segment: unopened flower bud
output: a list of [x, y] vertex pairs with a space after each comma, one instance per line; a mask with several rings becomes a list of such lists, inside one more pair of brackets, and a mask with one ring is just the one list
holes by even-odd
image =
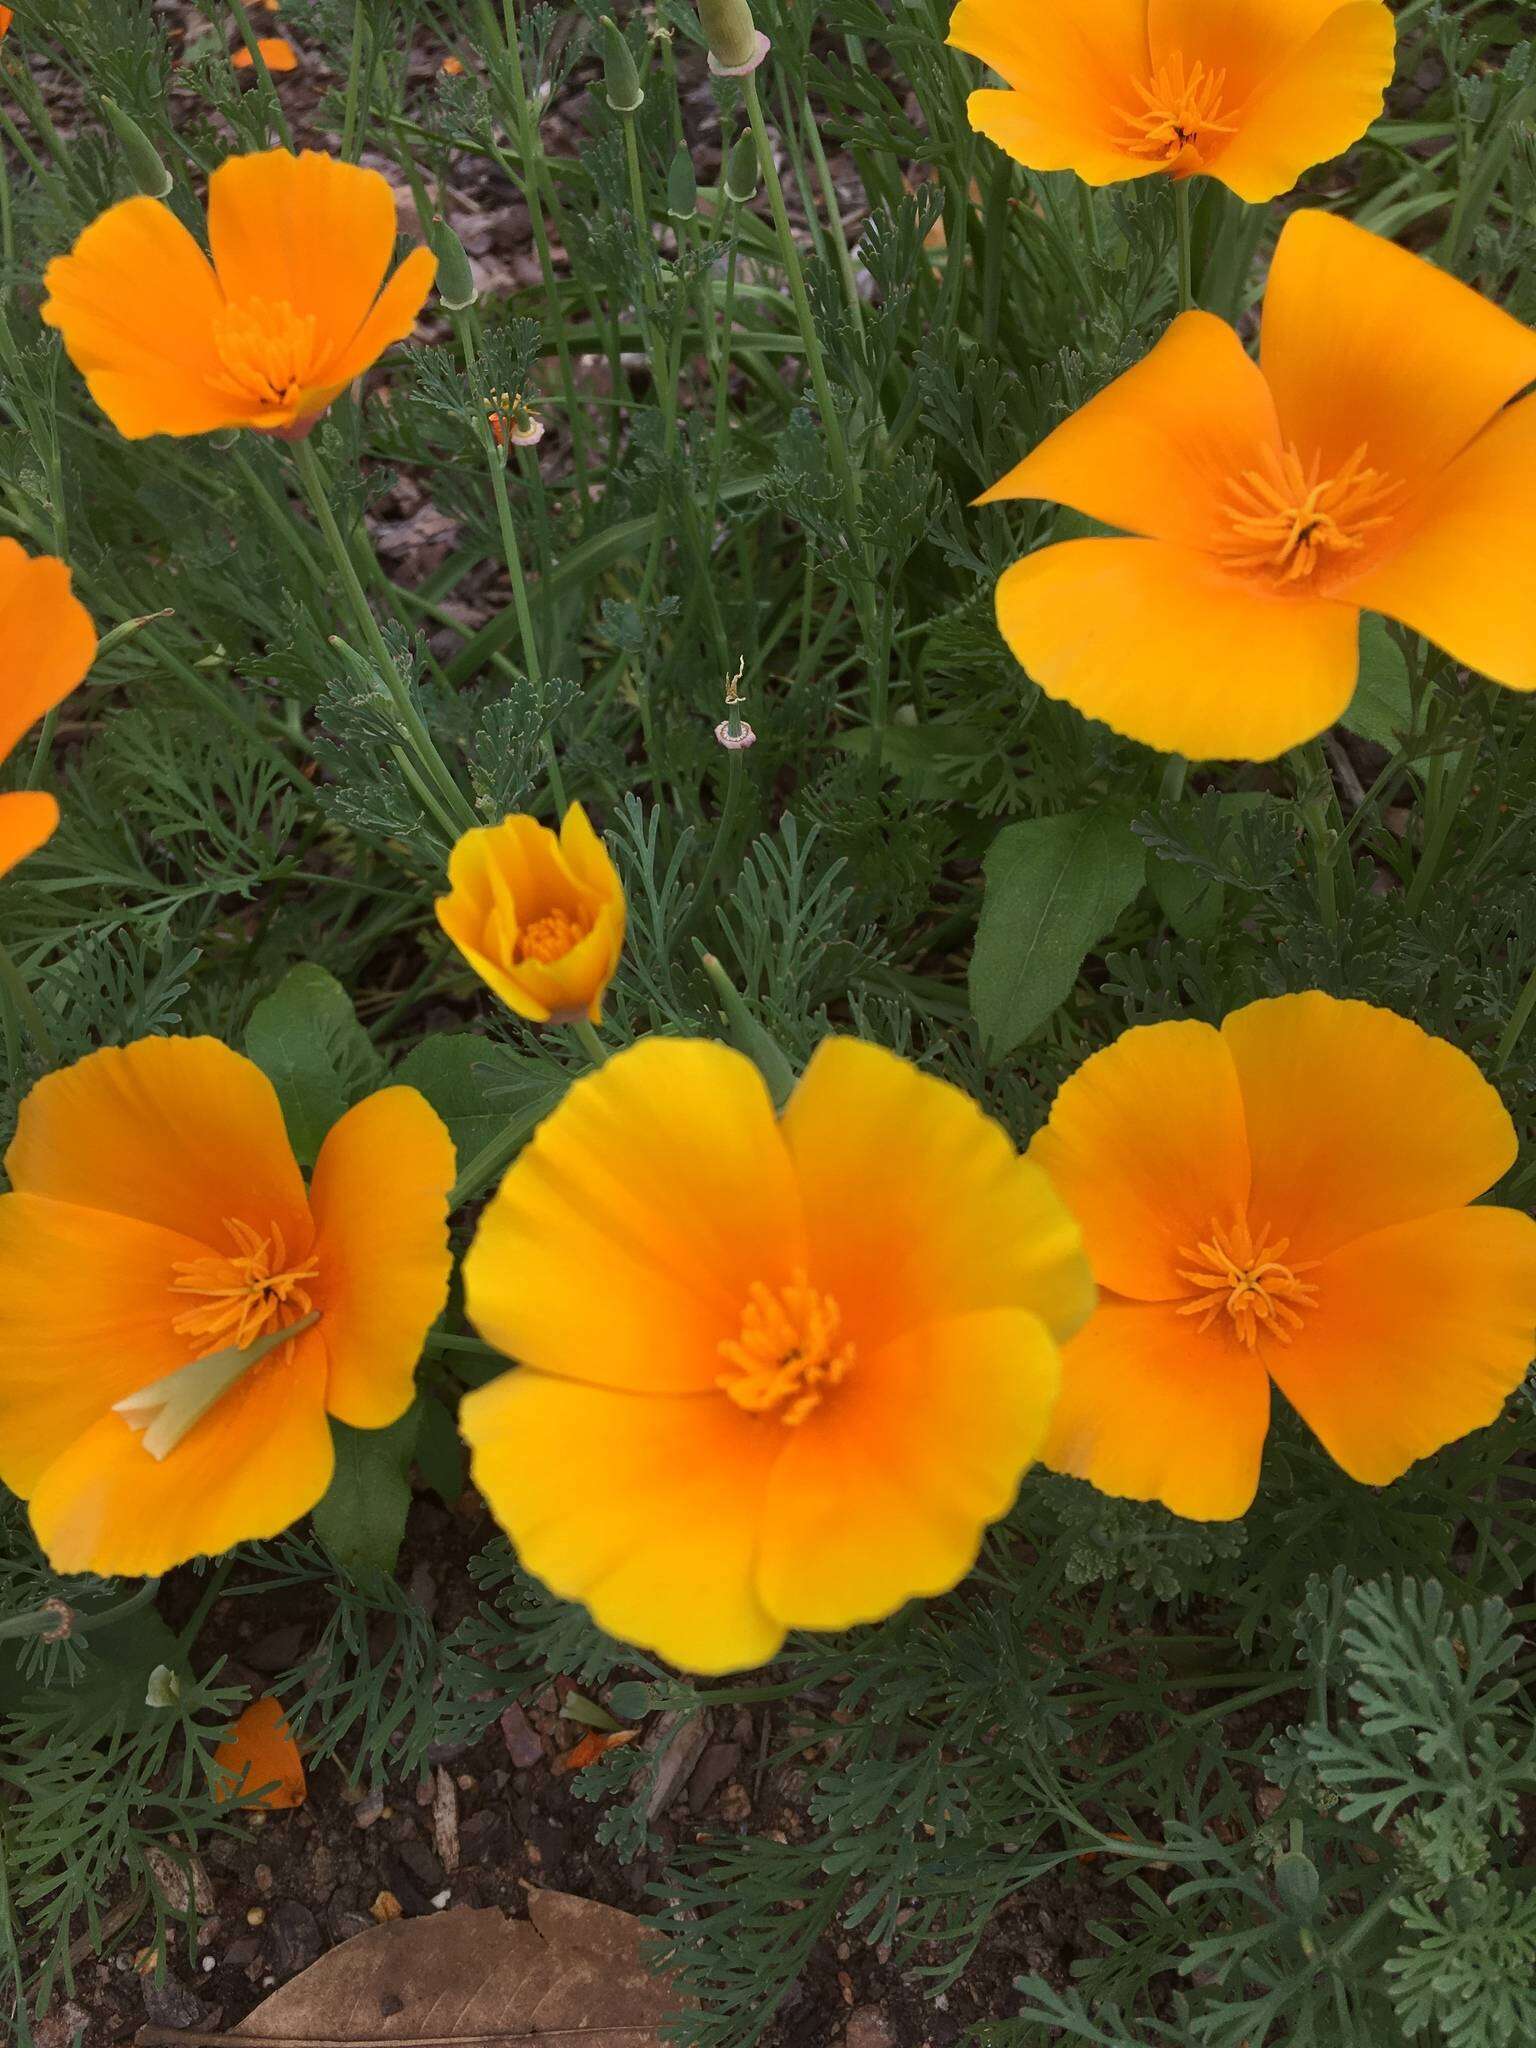
[[761, 176], [761, 163], [755, 136], [751, 128], [742, 131], [727, 160], [724, 184], [727, 198], [738, 204], [745, 204], [753, 199], [758, 189]]
[[441, 303], [451, 312], [465, 311], [477, 302], [479, 293], [468, 257], [457, 234], [445, 220], [434, 216], [429, 242], [438, 259], [437, 288]]
[[632, 53], [624, 36], [611, 16], [604, 16], [601, 23], [604, 47], [604, 76], [607, 101], [612, 110], [623, 115], [633, 115], [643, 103], [644, 96]]
[[709, 67], [718, 76], [742, 76], [756, 69], [767, 55], [769, 40], [756, 29], [751, 9], [746, 0], [699, 0], [699, 16], [709, 49]]
[[684, 222], [693, 219], [697, 212], [697, 179], [692, 159], [685, 145], [680, 144], [669, 169], [667, 181], [667, 212], [675, 221]]
[[172, 189], [172, 176], [152, 144], [138, 124], [109, 98], [104, 96], [101, 102], [103, 112], [119, 143], [137, 191], [141, 194], [156, 199], [164, 198]]

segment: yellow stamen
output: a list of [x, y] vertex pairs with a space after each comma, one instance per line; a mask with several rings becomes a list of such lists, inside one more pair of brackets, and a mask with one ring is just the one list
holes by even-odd
[[236, 1248], [231, 1255], [212, 1254], [195, 1260], [175, 1262], [172, 1290], [201, 1298], [172, 1319], [172, 1329], [181, 1335], [239, 1349], [311, 1310], [311, 1298], [302, 1283], [315, 1277], [319, 1269], [313, 1259], [289, 1265], [282, 1232], [275, 1222], [265, 1237], [237, 1218], [224, 1221]]
[[298, 316], [289, 302], [255, 299], [227, 306], [214, 322], [214, 343], [225, 371], [223, 387], [233, 395], [274, 409], [288, 405], [297, 391], [314, 382], [317, 326], [316, 315]]
[[1404, 487], [1400, 482], [1367, 465], [1365, 444], [1360, 445], [1336, 473], [1324, 478], [1318, 456], [1305, 465], [1295, 447], [1265, 450], [1259, 467], [1248, 470], [1232, 487], [1226, 511], [1227, 530], [1218, 538], [1216, 552], [1232, 569], [1263, 575], [1281, 585], [1307, 582], [1342, 556], [1359, 554], [1371, 533], [1391, 523]]
[[1179, 1278], [1203, 1292], [1178, 1308], [1179, 1315], [1202, 1315], [1198, 1330], [1205, 1331], [1224, 1310], [1240, 1343], [1253, 1352], [1261, 1334], [1287, 1345], [1304, 1322], [1300, 1311], [1315, 1306], [1319, 1289], [1297, 1277], [1318, 1262], [1283, 1264], [1288, 1238], [1269, 1243], [1263, 1230], [1255, 1237], [1245, 1218], [1239, 1217], [1228, 1229], [1214, 1224], [1209, 1238], [1192, 1247], [1181, 1247], [1178, 1256], [1191, 1262], [1190, 1270], [1179, 1269]]
[[546, 965], [564, 957], [587, 935], [590, 925], [581, 921], [580, 913], [573, 915], [557, 907], [521, 929], [516, 937], [515, 959], [519, 961], [530, 959]]
[[774, 1415], [787, 1426], [799, 1426], [855, 1366], [855, 1345], [842, 1337], [841, 1313], [835, 1301], [809, 1286], [804, 1273], [797, 1273], [789, 1284], [775, 1289], [756, 1281], [750, 1288], [738, 1338], [721, 1342], [718, 1351], [727, 1368], [716, 1384], [751, 1415]]
[[1123, 145], [1129, 154], [1164, 164], [1177, 175], [1186, 176], [1203, 168], [1212, 144], [1235, 132], [1236, 122], [1222, 118], [1227, 73], [1213, 70], [1197, 60], [1187, 70], [1183, 55], [1177, 53], [1160, 66], [1149, 83], [1133, 80], [1134, 91], [1143, 103], [1141, 112], [1119, 108], [1118, 115], [1130, 132]]

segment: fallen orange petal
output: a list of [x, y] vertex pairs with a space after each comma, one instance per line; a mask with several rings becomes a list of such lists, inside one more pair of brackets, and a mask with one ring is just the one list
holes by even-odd
[[[282, 37], [259, 38], [257, 47], [268, 71], [274, 73], [291, 73], [299, 67], [299, 57], [293, 46]], [[233, 53], [230, 63], [238, 70], [253, 69], [254, 61], [249, 48], [242, 47]]]
[[239, 1717], [229, 1738], [215, 1750], [214, 1797], [222, 1803], [240, 1794], [260, 1794], [253, 1803], [272, 1810], [303, 1806], [307, 1797], [307, 1783], [302, 1761], [279, 1701], [267, 1695], [253, 1702]]

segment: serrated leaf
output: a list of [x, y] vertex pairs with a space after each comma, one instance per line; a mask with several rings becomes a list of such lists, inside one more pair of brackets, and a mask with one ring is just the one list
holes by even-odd
[[1106, 809], [1017, 822], [998, 834], [984, 861], [985, 889], [969, 981], [972, 1008], [991, 1059], [1001, 1059], [1050, 1016], [1069, 994], [1091, 948], [1105, 937], [1143, 884], [1145, 854], [1123, 814]]
[[350, 997], [330, 973], [311, 962], [292, 968], [272, 994], [256, 1004], [246, 1028], [244, 1049], [274, 1084], [281, 1102], [290, 1141], [301, 1166], [312, 1166], [327, 1131], [352, 1103], [373, 1090], [384, 1075], [383, 1061], [357, 1019]]

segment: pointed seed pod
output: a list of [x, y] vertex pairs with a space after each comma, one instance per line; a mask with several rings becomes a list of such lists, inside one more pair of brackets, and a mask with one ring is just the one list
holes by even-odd
[[602, 21], [605, 90], [609, 108], [622, 115], [633, 115], [643, 103], [644, 96], [632, 53], [624, 36], [611, 16], [603, 16]]
[[445, 220], [438, 216], [433, 219], [429, 242], [438, 259], [437, 288], [441, 303], [451, 312], [464, 311], [478, 302], [479, 294], [468, 257], [457, 234]]
[[761, 179], [761, 164], [756, 140], [752, 130], [746, 127], [735, 143], [727, 161], [724, 183], [726, 197], [738, 204], [745, 204], [755, 196]]
[[680, 144], [669, 168], [667, 180], [667, 211], [670, 217], [679, 222], [684, 222], [695, 218], [697, 211], [697, 180], [693, 162], [685, 145]]

